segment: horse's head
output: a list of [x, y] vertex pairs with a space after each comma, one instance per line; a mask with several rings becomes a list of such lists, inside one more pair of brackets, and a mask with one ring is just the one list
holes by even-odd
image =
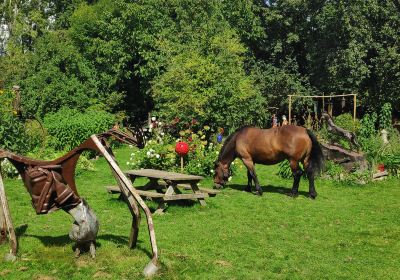
[[214, 183], [215, 187], [218, 188], [222, 188], [228, 180], [228, 179], [231, 175], [229, 164], [218, 161], [217, 163], [216, 161], [214, 168], [215, 168]]

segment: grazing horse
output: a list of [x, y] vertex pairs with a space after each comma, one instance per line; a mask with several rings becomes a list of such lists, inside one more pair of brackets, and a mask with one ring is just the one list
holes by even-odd
[[299, 182], [303, 172], [299, 165], [300, 161], [303, 165], [309, 181], [309, 196], [314, 199], [317, 195], [314, 184], [315, 175], [323, 168], [324, 158], [319, 142], [313, 133], [309, 130], [302, 127], [291, 125], [286, 125], [269, 129], [262, 129], [248, 126], [240, 128], [233, 133], [227, 138], [222, 147], [217, 161], [215, 164], [215, 170], [214, 183], [216, 188], [221, 188], [226, 182], [230, 175], [230, 165], [235, 158], [240, 158], [247, 168], [248, 183], [246, 191], [251, 191], [252, 181], [254, 181], [256, 190], [260, 196], [263, 191], [260, 186], [255, 169], [255, 164], [259, 164], [270, 165], [278, 163], [286, 159], [289, 160], [290, 166], [294, 179], [292, 190], [290, 195], [294, 197], [298, 195]]

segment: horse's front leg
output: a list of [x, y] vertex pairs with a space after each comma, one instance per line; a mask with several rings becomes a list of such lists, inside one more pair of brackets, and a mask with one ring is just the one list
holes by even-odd
[[302, 175], [302, 171], [297, 161], [291, 160], [290, 163], [290, 168], [291, 168], [294, 180], [291, 193], [290, 192], [290, 196], [295, 197], [299, 196], [298, 195], [298, 193], [299, 183]]
[[248, 181], [247, 186], [245, 190], [245, 191], [250, 192], [251, 192], [252, 182], [252, 176], [249, 170], [247, 170], [247, 175]]
[[256, 190], [260, 196], [263, 194], [263, 191], [261, 187], [260, 186], [255, 170], [254, 164], [252, 160], [250, 159], [243, 159], [243, 162], [245, 166], [246, 166], [248, 170], [248, 175], [249, 173], [251, 177], [255, 184]]

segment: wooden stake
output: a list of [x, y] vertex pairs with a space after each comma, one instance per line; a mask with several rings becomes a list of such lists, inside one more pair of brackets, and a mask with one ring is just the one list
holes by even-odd
[[11, 249], [10, 252], [13, 256], [16, 256], [17, 250], [17, 241], [9, 210], [9, 208], [7, 200], [3, 182], [2, 178], [0, 173], [0, 207], [0, 215], [4, 217], [3, 218], [5, 222], [6, 227], [4, 230], [8, 233], [10, 242]]
[[291, 107], [292, 97], [293, 96], [289, 95], [289, 115], [288, 113], [289, 121], [289, 126], [291, 123]]
[[[119, 166], [98, 139], [96, 135], [92, 135], [91, 138], [101, 153], [105, 158], [114, 172], [112, 172], [118, 176], [117, 182], [121, 183], [135, 200], [140, 206], [144, 212], [147, 220], [148, 228], [150, 236], [150, 242], [152, 247], [152, 251], [153, 255], [151, 263], [155, 266], [157, 266], [158, 260], [158, 251], [156, 243], [155, 233], [154, 226], [151, 213], [149, 209], [143, 200], [137, 192], [137, 191], [133, 186], [131, 182], [125, 175], [121, 170]], [[132, 228], [134, 231], [134, 226]], [[134, 207], [134, 205], [131, 206]]]
[[180, 157], [181, 161], [181, 172], [183, 172], [184, 165], [184, 161], [183, 156]]
[[354, 97], [354, 101], [353, 104], [354, 102], [353, 117], [353, 121], [355, 124], [356, 118], [356, 108], [357, 98], [356, 100], [357, 94], [354, 94], [354, 95], [353, 99]]

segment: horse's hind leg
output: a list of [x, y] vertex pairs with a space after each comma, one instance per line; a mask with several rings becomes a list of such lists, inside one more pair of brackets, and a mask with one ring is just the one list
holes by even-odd
[[314, 185], [315, 175], [313, 169], [312, 171], [311, 163], [307, 161], [304, 162], [304, 167], [306, 172], [309, 183], [309, 197], [313, 199], [315, 199], [317, 195], [317, 193], [315, 189], [315, 183]]
[[294, 179], [294, 180], [291, 193], [290, 195], [293, 197], [297, 197], [298, 196], [298, 192], [299, 184], [302, 174], [302, 171], [300, 167], [298, 162], [293, 160], [290, 160], [290, 168], [291, 168]]
[[242, 160], [244, 164], [247, 167], [248, 171], [248, 175], [249, 173], [252, 179], [253, 179], [255, 184], [256, 190], [260, 196], [262, 195], [263, 191], [259, 184], [259, 183], [255, 170], [254, 164], [252, 160], [250, 159], [242, 159]]
[[247, 175], [248, 181], [247, 186], [245, 190], [245, 191], [250, 192], [251, 192], [252, 182], [252, 176], [250, 171], [248, 169], [247, 171]]

